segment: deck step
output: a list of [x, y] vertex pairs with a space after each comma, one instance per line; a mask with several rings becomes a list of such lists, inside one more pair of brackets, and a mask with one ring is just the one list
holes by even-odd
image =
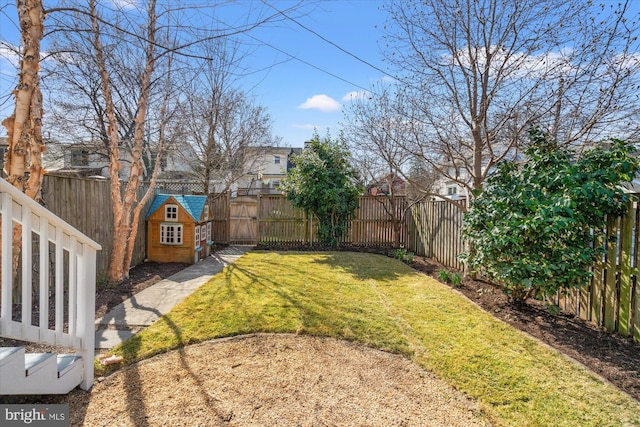
[[32, 375], [44, 368], [49, 367], [53, 361], [55, 354], [51, 353], [29, 353], [25, 355], [25, 375], [28, 376]]
[[74, 354], [37, 353], [25, 353], [23, 347], [0, 347], [0, 391], [0, 395], [31, 394], [66, 394], [82, 382], [84, 373], [84, 362], [81, 356]]
[[78, 356], [70, 354], [57, 355], [57, 366], [58, 378], [63, 376], [72, 369], [77, 363], [81, 362], [82, 358]]
[[0, 347], [0, 367], [1, 367], [11, 362], [15, 358], [23, 357], [24, 351], [23, 347]]

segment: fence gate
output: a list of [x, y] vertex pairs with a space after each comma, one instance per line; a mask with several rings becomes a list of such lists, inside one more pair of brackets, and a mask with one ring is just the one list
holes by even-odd
[[230, 204], [230, 244], [249, 244], [254, 245], [258, 243], [258, 200], [257, 196], [244, 196], [231, 199]]

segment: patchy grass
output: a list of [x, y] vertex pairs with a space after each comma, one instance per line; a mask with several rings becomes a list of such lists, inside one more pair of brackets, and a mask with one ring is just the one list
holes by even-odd
[[[542, 425], [571, 426], [640, 425], [640, 404], [559, 354], [484, 312], [458, 293], [430, 278], [414, 271], [400, 261], [377, 255], [343, 252], [304, 253], [288, 252], [251, 252], [224, 270], [153, 325], [114, 350], [129, 363], [188, 344], [226, 336], [258, 332], [281, 332], [328, 336], [358, 341], [383, 350], [403, 354], [463, 392], [477, 399], [486, 415], [497, 425], [538, 426]], [[104, 367], [98, 366], [99, 372], [104, 373]]]

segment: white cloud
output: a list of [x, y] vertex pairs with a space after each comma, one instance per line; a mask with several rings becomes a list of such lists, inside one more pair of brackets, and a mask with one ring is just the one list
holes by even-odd
[[298, 108], [303, 109], [317, 109], [324, 112], [331, 112], [340, 110], [341, 104], [332, 98], [324, 94], [318, 94], [320, 95], [315, 95], [310, 98], [307, 98], [306, 102], [302, 103]]
[[19, 62], [18, 47], [6, 44], [2, 43], [4, 44], [0, 44], [0, 58], [1, 58], [7, 61], [12, 65], [17, 68], [19, 66]]
[[[490, 46], [492, 61], [490, 68], [490, 77], [494, 78], [499, 74], [504, 78], [516, 79], [537, 78], [552, 78], [568, 74], [576, 70], [572, 62], [575, 50], [566, 47], [556, 51], [544, 52], [537, 54], [530, 54], [522, 52], [508, 52], [496, 45]], [[441, 56], [443, 60], [442, 65], [457, 65], [459, 61], [464, 67], [470, 67], [471, 61], [468, 49], [464, 48], [456, 52], [455, 57], [448, 53]], [[477, 56], [473, 59], [479, 69], [485, 68], [486, 58], [482, 50], [476, 52]]]
[[111, 0], [109, 1], [115, 8], [119, 9], [124, 10], [130, 10], [138, 8], [138, 2], [135, 0]]
[[364, 100], [371, 97], [371, 93], [368, 91], [351, 91], [341, 98], [343, 102], [348, 102], [358, 100]]

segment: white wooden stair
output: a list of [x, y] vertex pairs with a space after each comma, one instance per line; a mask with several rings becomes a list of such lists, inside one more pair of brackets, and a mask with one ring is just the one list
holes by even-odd
[[25, 353], [24, 347], [1, 347], [0, 352], [0, 391], [0, 395], [17, 394], [65, 394], [69, 392], [82, 382], [84, 364], [81, 357], [73, 354], [35, 353]]
[[[96, 251], [102, 249], [98, 244], [0, 178], [0, 246], [2, 255], [0, 266], [0, 337], [67, 348], [76, 354], [35, 353], [26, 355], [24, 347], [0, 347], [0, 395], [19, 394], [66, 394], [77, 386], [87, 390], [93, 385], [93, 376], [96, 261]], [[13, 243], [15, 236], [21, 237], [19, 254], [22, 266], [19, 272], [12, 266]], [[20, 315], [14, 316], [12, 301], [20, 300]], [[19, 280], [20, 286], [14, 291], [13, 282]], [[34, 266], [34, 251], [38, 256]], [[54, 312], [50, 316], [50, 307]]]

